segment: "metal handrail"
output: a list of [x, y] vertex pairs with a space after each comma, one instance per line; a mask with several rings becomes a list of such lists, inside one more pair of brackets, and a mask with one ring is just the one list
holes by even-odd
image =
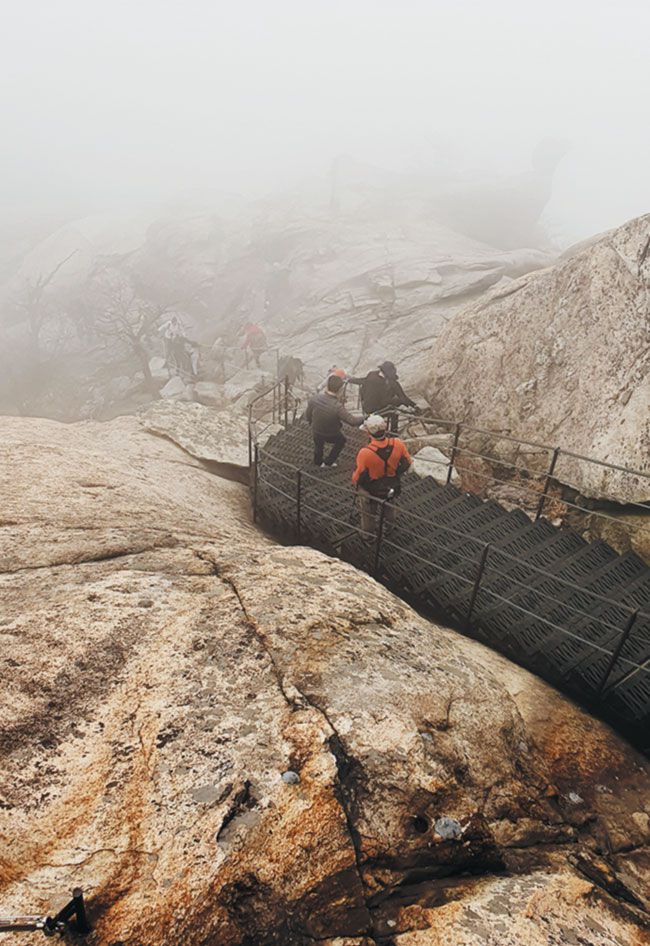
[[[525, 567], [537, 573], [574, 589], [582, 594], [587, 595], [598, 601], [604, 602], [626, 611], [633, 611], [637, 609], [632, 606], [613, 598], [602, 595], [533, 563], [525, 562]], [[448, 533], [455, 537], [474, 543], [480, 548], [490, 544], [476, 537], [440, 523], [433, 523], [431, 519], [422, 516], [401, 506], [395, 506], [397, 516], [405, 516], [422, 523], [429, 529], [433, 526], [436, 531]], [[275, 464], [287, 467], [296, 475], [299, 471], [303, 479], [310, 479], [318, 482], [321, 488], [336, 490], [350, 496], [350, 488], [337, 483], [325, 481], [321, 476], [302, 469], [287, 461], [283, 460], [260, 447], [259, 452], [259, 457], [267, 457]], [[499, 548], [496, 553], [510, 561], [522, 564], [520, 557]], [[650, 620], [650, 612], [639, 611], [639, 616]], [[445, 546], [445, 551], [453, 552]], [[326, 516], [325, 512], [319, 514]]]
[[[486, 594], [574, 639], [610, 657], [614, 656], [615, 652], [578, 635], [568, 629], [551, 621], [494, 591], [488, 587], [483, 589]], [[467, 584], [473, 584], [472, 580], [397, 544], [393, 540], [385, 539], [385, 544], [432, 567], [437, 571], [450, 575]], [[320, 517], [344, 526], [350, 525], [347, 521], [303, 502], [300, 509], [311, 511]], [[287, 493], [265, 478], [259, 480], [274, 492], [294, 502], [296, 501], [296, 495]], [[650, 672], [646, 660], [642, 665], [619, 655], [620, 662], [626, 664], [637, 672]], [[620, 631], [618, 627], [591, 615], [578, 611], [582, 616], [586, 616], [595, 623]], [[536, 588], [524, 586], [528, 591], [550, 597]], [[499, 577], [507, 577], [492, 565], [488, 568]], [[490, 547], [490, 543], [485, 543], [485, 547]], [[617, 602], [619, 606], [626, 607]]]
[[[425, 424], [434, 424], [454, 427], [458, 425], [465, 431], [487, 435], [494, 439], [500, 439], [508, 441], [517, 445], [528, 446], [545, 451], [554, 451], [554, 447], [550, 445], [518, 438], [489, 429], [473, 426], [465, 423], [441, 418], [432, 418], [423, 414], [415, 415], [399, 408], [390, 408], [393, 412]], [[638, 476], [650, 481], [650, 473], [584, 455], [562, 448], [561, 452], [563, 456], [567, 456], [607, 468], [626, 473], [632, 476]], [[500, 462], [498, 457], [494, 457], [494, 462]]]
[[[451, 607], [454, 614], [465, 613], [464, 626], [468, 629], [488, 620], [498, 601], [525, 617], [523, 629], [532, 621], [549, 628], [544, 639], [551, 654], [565, 638], [575, 640], [587, 648], [577, 663], [591, 665], [596, 654], [602, 655], [597, 665], [598, 678], [583, 680], [583, 693], [591, 704], [600, 704], [621, 715], [613, 695], [634, 676], [650, 674], [650, 613], [623, 601], [591, 590], [589, 574], [585, 577], [586, 586], [526, 560], [516, 553], [504, 551], [500, 546], [396, 505], [397, 515], [422, 524], [429, 530], [423, 556], [398, 544], [399, 535], [384, 536], [387, 501], [379, 500], [374, 534], [351, 524], [350, 513], [343, 519], [341, 509], [329, 511], [307, 500], [306, 489], [312, 479], [322, 488], [350, 496], [352, 488], [306, 470], [260, 447], [256, 440], [253, 485], [253, 518], [257, 522], [259, 486], [284, 497], [289, 506], [285, 520], [300, 543], [303, 527], [318, 532], [321, 519], [344, 529], [342, 534], [330, 526], [323, 533], [336, 548], [355, 534], [367, 540], [368, 558], [363, 558], [363, 567], [379, 578], [384, 567], [390, 572], [395, 552], [422, 564], [413, 568], [427, 584], [425, 565], [439, 575], [448, 575], [466, 589]], [[591, 458], [480, 428], [402, 411], [395, 412], [423, 423], [425, 431], [432, 425], [445, 425], [452, 436], [451, 457], [437, 465], [447, 468], [448, 483], [457, 455], [474, 456], [512, 469], [537, 480], [536, 485], [494, 477], [468, 467], [455, 465], [464, 473], [512, 486], [539, 499], [535, 522], [543, 512], [545, 503], [556, 498], [568, 509], [572, 508], [587, 516], [604, 518], [623, 526], [619, 519], [551, 494], [551, 485], [560, 481], [554, 471], [560, 453], [589, 463]], [[550, 458], [546, 469], [532, 471], [518, 464], [481, 453], [459, 443], [463, 431], [480, 433], [549, 452]], [[249, 407], [249, 439], [251, 443], [258, 422], [252, 417], [255, 405], [272, 394], [274, 415], [280, 412], [279, 398], [284, 397], [285, 423], [288, 427], [288, 404], [291, 399], [295, 418], [300, 401], [292, 394], [287, 378], [256, 395]], [[597, 465], [650, 480], [650, 474], [595, 459]], [[631, 725], [640, 724], [639, 712], [630, 704], [629, 712], [621, 717]], [[574, 595], [569, 604], [552, 591], [557, 584]], [[463, 541], [471, 545], [478, 557], [470, 558], [457, 548]], [[636, 636], [635, 650], [627, 657], [624, 650], [633, 632]], [[271, 481], [265, 468], [283, 479], [282, 488]], [[575, 668], [575, 660], [568, 669], [555, 668], [562, 679]], [[448, 547], [439, 543], [444, 533], [455, 537]], [[382, 566], [382, 549], [392, 550], [387, 562]], [[626, 626], [613, 623], [619, 613]], [[480, 613], [473, 617], [477, 602], [482, 602]], [[632, 585], [641, 585], [644, 577], [639, 575]], [[517, 643], [515, 638], [500, 649]], [[582, 609], [593, 606], [593, 614]], [[432, 562], [429, 552], [440, 560]], [[650, 507], [634, 503], [645, 511]]]

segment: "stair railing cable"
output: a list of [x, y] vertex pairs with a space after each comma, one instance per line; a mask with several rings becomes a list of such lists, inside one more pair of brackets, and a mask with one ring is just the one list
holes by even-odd
[[[521, 554], [508, 553], [497, 544], [486, 542], [457, 528], [449, 527], [399, 506], [394, 506], [396, 513], [423, 524], [428, 531], [427, 546], [442, 552], [438, 562], [405, 548], [395, 541], [395, 535], [385, 536], [383, 527], [387, 501], [379, 501], [379, 529], [374, 533], [367, 533], [357, 526], [352, 527], [350, 516], [333, 515], [308, 501], [305, 493], [311, 480], [317, 482], [320, 490], [330, 489], [350, 497], [351, 489], [310, 472], [263, 449], [255, 436], [254, 505], [256, 516], [259, 490], [266, 490], [281, 496], [294, 511], [293, 529], [299, 540], [304, 529], [323, 539], [340, 554], [345, 543], [355, 534], [374, 541], [367, 543], [369, 548], [374, 544], [374, 573], [387, 579], [396, 572], [390, 558], [382, 565], [382, 552], [389, 548], [412, 561], [418, 561], [442, 575], [451, 576], [454, 582], [472, 587], [467, 621], [471, 617], [478, 600], [483, 602], [475, 619], [480, 625], [484, 614], [490, 614], [493, 608], [485, 612], [485, 600], [497, 601], [527, 618], [522, 627], [542, 625], [556, 632], [544, 641], [551, 654], [563, 638], [577, 641], [590, 652], [607, 658], [607, 667], [598, 685], [594, 687], [594, 671], [587, 662], [586, 678], [581, 670], [582, 687], [602, 701], [609, 701], [612, 694], [636, 675], [650, 673], [650, 656], [643, 655], [639, 662], [626, 655], [624, 650], [638, 621], [650, 621], [650, 614], [622, 601], [598, 593], [561, 575], [522, 559]], [[543, 505], [547, 498], [556, 460], [561, 451], [557, 448], [553, 451], [549, 468], [532, 473], [527, 468], [500, 458], [484, 455], [461, 444], [459, 429], [464, 426], [447, 421], [418, 417], [420, 421], [454, 426], [458, 436], [454, 438], [456, 450], [448, 461], [430, 461], [448, 469], [448, 481], [456, 454], [463, 453], [520, 471], [525, 476], [545, 477], [542, 490], [494, 477], [490, 479], [530, 492]], [[294, 405], [292, 423], [296, 418], [300, 401], [289, 393], [288, 378], [262, 392], [252, 401], [249, 411], [249, 441], [253, 442], [253, 429], [261, 419], [252, 417], [256, 407], [266, 398], [273, 397], [273, 419], [285, 427], [289, 426], [289, 401]], [[557, 597], [551, 590], [555, 582], [578, 593], [582, 602], [593, 600], [601, 605], [594, 613], [590, 613]], [[478, 557], [469, 557], [460, 552], [456, 545], [446, 546], [435, 541], [434, 536], [449, 534], [476, 547]], [[468, 430], [505, 439], [512, 442], [550, 451], [548, 446], [469, 426]], [[647, 624], [643, 623], [642, 637], [636, 635], [632, 656], [643, 652], [650, 643]], [[600, 515], [620, 525], [620, 520], [554, 496], [564, 505], [592, 516]], [[344, 527], [345, 533], [337, 535], [326, 529], [322, 535], [313, 529], [318, 520]], [[544, 610], [553, 620], [525, 606], [530, 600], [535, 608], [539, 599], [550, 600], [558, 607]], [[603, 461], [594, 461], [600, 466], [614, 469], [650, 480], [650, 475]], [[280, 488], [265, 475], [261, 474], [265, 465], [271, 473], [294, 486], [288, 491]], [[628, 615], [624, 629], [610, 621], [611, 607]], [[495, 580], [518, 586], [509, 596], [501, 593], [494, 586]], [[461, 562], [474, 566], [475, 576], [471, 578], [457, 569]], [[581, 627], [587, 627], [596, 640], [575, 632], [574, 621]], [[505, 572], [495, 564], [495, 554], [502, 563], [506, 559], [514, 564]], [[569, 660], [569, 668], [584, 667], [586, 657]], [[553, 670], [546, 661], [543, 665], [545, 674], [559, 673], [560, 664]], [[544, 654], [543, 644], [531, 654], [535, 666], [535, 655]], [[481, 476], [477, 471], [467, 467], [460, 467], [461, 471]], [[590, 462], [591, 458], [571, 453], [577, 459]], [[455, 609], [452, 596], [445, 607]], [[641, 576], [631, 584], [641, 588]], [[616, 667], [620, 667], [619, 675], [611, 677]], [[281, 505], [276, 515], [284, 519]], [[643, 504], [636, 503], [644, 512], [649, 508]], [[426, 576], [424, 569], [420, 568], [415, 573]], [[556, 623], [555, 615], [559, 615], [563, 623]], [[369, 569], [370, 559], [362, 566]], [[520, 568], [525, 568], [526, 575], [522, 576]], [[452, 564], [447, 569], [443, 562]], [[521, 533], [521, 526], [514, 534]], [[621, 712], [620, 705], [614, 712]]]
[[[506, 597], [484, 586], [481, 590], [487, 595], [542, 623], [608, 657], [613, 657], [615, 652], [573, 632], [564, 626], [555, 623], [513, 601], [510, 597]], [[383, 544], [403, 553], [409, 557], [418, 559], [441, 573], [449, 575], [467, 584], [474, 584], [473, 580], [459, 574], [396, 543], [392, 539], [384, 538]], [[325, 512], [320, 508], [308, 505], [303, 500], [300, 511], [312, 511], [317, 517], [346, 526], [350, 526], [347, 521]], [[268, 479], [260, 478], [259, 482], [294, 503], [296, 499], [295, 494], [285, 492]], [[642, 665], [619, 655], [618, 660], [632, 668], [637, 672], [650, 672], [645, 661]], [[610, 627], [616, 631], [621, 631], [621, 628], [600, 620], [582, 612], [577, 612], [597, 623]], [[539, 593], [539, 589], [523, 585], [528, 592]], [[492, 572], [503, 577], [503, 573], [490, 565]], [[443, 546], [437, 546], [445, 551], [450, 551]], [[299, 470], [304, 475], [305, 471]], [[486, 542], [485, 547], [490, 545]], [[475, 564], [475, 560], [470, 560]]]
[[[510, 480], [506, 480], [491, 473], [484, 473], [466, 466], [462, 466], [456, 462], [452, 464], [446, 463], [442, 460], [435, 460], [425, 457], [420, 457], [418, 463], [428, 463], [455, 469], [459, 472], [479, 479], [512, 487], [519, 492], [527, 493], [538, 501], [551, 498], [546, 489], [539, 490], [520, 482], [514, 483]], [[600, 510], [578, 505], [570, 500], [558, 496], [554, 497], [560, 504], [584, 513], [597, 519], [603, 519], [614, 523], [626, 532], [634, 531], [634, 525]], [[492, 462], [528, 472], [525, 468], [508, 463], [503, 463], [494, 457]], [[649, 508], [642, 503], [630, 503], [625, 506], [635, 506], [644, 512], [648, 512]], [[464, 447], [458, 447], [457, 452], [462, 453], [466, 452]], [[541, 512], [538, 505], [538, 514], [535, 518], [540, 518]], [[407, 446], [409, 441], [405, 440]]]
[[[534, 564], [522, 561], [519, 557], [498, 549], [499, 555], [552, 581], [557, 581], [595, 599], [612, 605], [623, 610], [637, 613], [639, 617], [647, 617], [650, 621], [650, 614], [630, 606], [616, 599], [603, 596]], [[300, 472], [302, 477], [316, 481], [322, 487], [339, 490], [349, 495], [350, 489], [333, 483], [324, 483], [322, 479], [274, 456], [273, 461], [288, 467], [295, 473]], [[530, 592], [553, 600], [557, 600], [552, 594], [544, 591], [537, 586], [533, 587], [517, 579], [511, 574], [502, 573], [491, 564], [491, 569], [493, 573], [505, 578]], [[619, 626], [598, 618], [563, 601], [561, 606], [613, 630], [620, 630]], [[475, 564], [477, 559], [466, 556], [455, 550], [429, 539], [428, 544], [449, 555], [471, 564]], [[347, 527], [349, 522], [306, 504], [303, 499], [302, 511], [313, 511], [317, 516]], [[462, 579], [457, 573], [443, 568], [437, 563], [401, 546], [395, 546], [409, 556], [418, 559], [434, 568], [445, 571]], [[470, 538], [483, 547], [489, 544], [459, 531], [439, 524], [434, 524], [436, 529], [447, 532], [459, 538]], [[417, 519], [430, 527], [433, 522], [397, 505], [395, 511], [398, 517], [402, 515]], [[282, 490], [265, 477], [261, 482], [275, 492], [295, 503], [295, 495]], [[279, 473], [287, 481], [294, 479], [287, 474]], [[489, 592], [504, 601], [512, 600]], [[260, 450], [260, 455], [264, 455], [265, 451]], [[276, 474], [281, 471], [273, 470]]]
[[[499, 548], [497, 554], [518, 564], [524, 564], [526, 568], [573, 589], [598, 601], [605, 602], [623, 610], [630, 611], [637, 610], [633, 607], [619, 600], [602, 595], [533, 563], [528, 562], [522, 563], [520, 557]], [[422, 523], [430, 531], [432, 526], [438, 531], [449, 533], [454, 536], [474, 543], [481, 547], [486, 544], [476, 537], [463, 532], [462, 530], [437, 523], [401, 506], [394, 506], [397, 516], [405, 516]], [[303, 479], [312, 480], [318, 483], [320, 488], [336, 490], [350, 494], [350, 488], [334, 483], [328, 483], [317, 475], [304, 470], [300, 470]], [[270, 459], [273, 463], [288, 467], [294, 474], [300, 469], [293, 464], [267, 452], [260, 447], [260, 456]], [[639, 616], [650, 619], [650, 612], [639, 611]], [[475, 563], [475, 559], [465, 556], [463, 560]], [[449, 548], [442, 546], [437, 546], [446, 552], [450, 552]], [[280, 474], [289, 481], [291, 477], [287, 474]], [[454, 552], [458, 557], [463, 558], [459, 553]]]

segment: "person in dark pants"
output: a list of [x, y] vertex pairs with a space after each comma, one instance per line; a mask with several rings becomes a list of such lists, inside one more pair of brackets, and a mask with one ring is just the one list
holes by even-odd
[[369, 415], [402, 405], [418, 410], [417, 405], [404, 391], [398, 379], [398, 375], [395, 365], [389, 361], [384, 361], [378, 369], [370, 372], [363, 378], [347, 377], [348, 384], [361, 385], [361, 400], [364, 414]]
[[[318, 466], [337, 466], [338, 457], [346, 443], [346, 439], [342, 432], [342, 423], [352, 426], [361, 426], [363, 418], [348, 412], [340, 399], [340, 395], [344, 385], [343, 379], [334, 374], [328, 378], [326, 390], [311, 397], [308, 403], [305, 418], [311, 426], [314, 443], [314, 463]], [[331, 445], [328, 456], [324, 458], [325, 443]]]

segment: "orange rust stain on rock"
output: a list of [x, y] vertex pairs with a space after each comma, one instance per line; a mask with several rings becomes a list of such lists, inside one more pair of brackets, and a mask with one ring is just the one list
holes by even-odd
[[639, 762], [640, 757], [621, 740], [614, 735], [607, 725], [593, 720], [566, 701], [558, 699], [553, 712], [546, 725], [535, 725], [535, 740], [555, 780], [589, 784], [593, 783], [594, 779], [606, 781], [614, 776], [623, 777], [628, 774], [633, 764]]

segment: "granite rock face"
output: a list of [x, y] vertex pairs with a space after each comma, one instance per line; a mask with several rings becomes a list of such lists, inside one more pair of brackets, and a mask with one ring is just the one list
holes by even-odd
[[[379, 942], [418, 946], [578, 942], [600, 946], [640, 946], [648, 940], [643, 928], [649, 832], [647, 764], [615, 735], [534, 677], [470, 640], [423, 619], [366, 575], [310, 549], [277, 547], [251, 526], [246, 488], [213, 476], [170, 440], [150, 435], [135, 418], [64, 426], [47, 420], [0, 419], [0, 667], [1, 830], [0, 897], [4, 912], [53, 912], [76, 884], [85, 888], [95, 929], [91, 946], [152, 946], [225, 944], [367, 946]], [[11, 939], [27, 946], [32, 936]]]
[[[412, 381], [411, 359], [430, 347], [453, 313], [469, 301], [480, 297], [493, 285], [547, 265], [551, 259], [547, 252], [526, 248], [509, 251], [499, 250], [462, 235], [432, 221], [415, 220], [399, 222], [373, 219], [322, 219], [314, 220], [297, 219], [271, 225], [259, 240], [277, 248], [273, 269], [259, 264], [260, 245], [255, 244], [239, 257], [233, 257], [220, 276], [232, 296], [255, 269], [254, 279], [271, 303], [264, 320], [271, 340], [285, 353], [302, 358], [309, 381], [318, 380], [329, 366], [335, 363], [354, 373], [369, 371], [388, 358], [399, 364], [403, 379]], [[282, 292], [274, 303], [273, 277], [283, 276]], [[259, 260], [256, 271], [252, 260]]]
[[[524, 276], [505, 287], [496, 287], [486, 299], [459, 312], [446, 327], [421, 368], [428, 400], [439, 415], [546, 444], [650, 473], [650, 215], [635, 219], [550, 269]], [[557, 469], [558, 478], [587, 496], [627, 502], [650, 499], [649, 481], [561, 455]], [[498, 441], [495, 446], [510, 458], [508, 445]], [[538, 454], [540, 464], [548, 463], [548, 455]]]
[[230, 406], [224, 406], [219, 410], [195, 402], [157, 401], [138, 415], [143, 428], [151, 433], [167, 437], [197, 459], [240, 467], [248, 467], [248, 427], [246, 415]]

